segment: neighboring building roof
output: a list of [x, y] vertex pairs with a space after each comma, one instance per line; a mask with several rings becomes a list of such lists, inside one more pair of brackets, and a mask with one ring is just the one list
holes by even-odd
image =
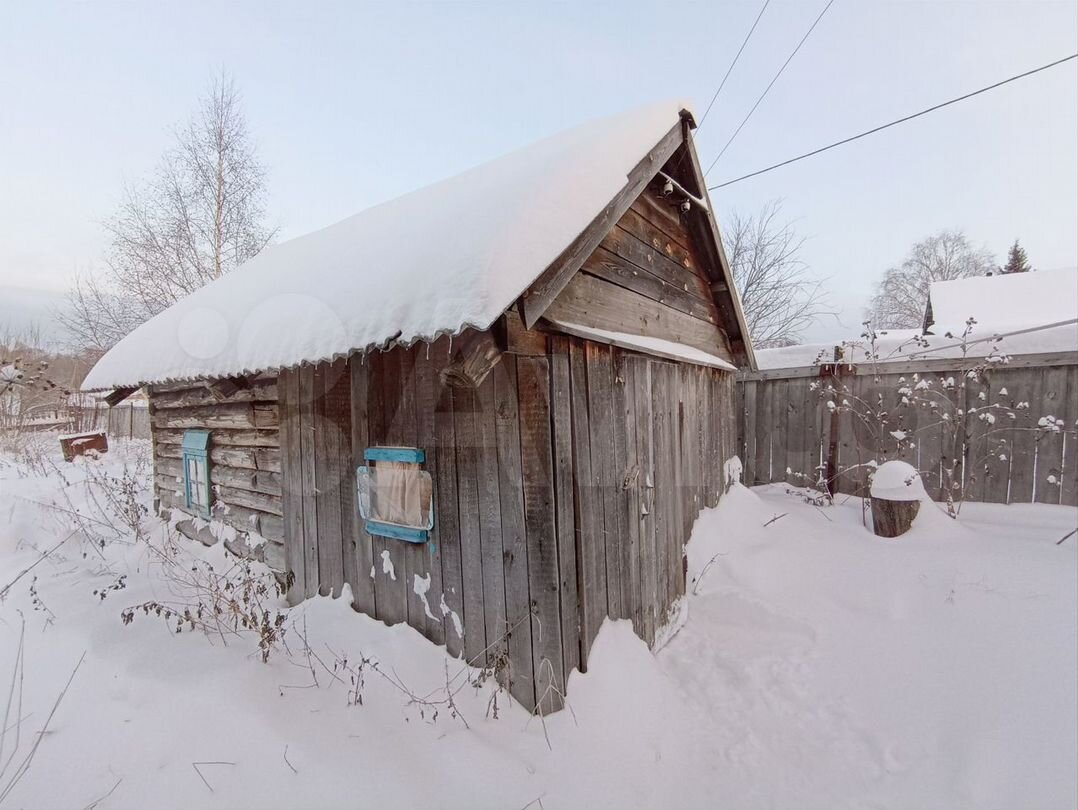
[[1078, 319], [1078, 267], [1062, 270], [1039, 271], [978, 277], [931, 283], [928, 307], [931, 314], [926, 323], [931, 333], [941, 335], [950, 332], [957, 337], [961, 335], [969, 318], [976, 319], [976, 332], [1007, 332]]
[[468, 328], [487, 329], [625, 189], [630, 172], [680, 123], [683, 104], [664, 103], [596, 121], [553, 136], [451, 178], [374, 207], [314, 233], [268, 248], [233, 272], [199, 290], [137, 328], [106, 354], [85, 378], [84, 389], [95, 390], [164, 381], [238, 375], [329, 359], [395, 341], [405, 344]]
[[[1008, 355], [1072, 352], [1078, 350], [1078, 267], [1058, 270], [978, 277], [931, 284], [925, 323], [932, 324], [926, 334], [920, 329], [891, 329], [878, 332], [877, 351], [879, 362], [894, 362], [913, 359], [951, 359], [963, 356], [962, 337], [968, 317], [977, 319], [966, 339], [966, 357], [983, 357], [994, 349]], [[755, 350], [756, 361], [760, 370], [796, 368], [831, 362], [835, 345], [845, 343], [851, 346], [845, 359], [865, 363], [866, 346], [864, 338], [851, 336], [844, 340]]]

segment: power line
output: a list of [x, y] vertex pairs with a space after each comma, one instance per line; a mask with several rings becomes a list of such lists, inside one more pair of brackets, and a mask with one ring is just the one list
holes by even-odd
[[739, 177], [724, 182], [707, 188], [710, 192], [810, 157], [911, 120], [1010, 83], [1078, 58], [1077, 53], [1016, 75], [974, 91], [933, 106], [811, 151]]
[[759, 23], [771, 0], [766, 0], [726, 72], [719, 86], [708, 105], [697, 128], [697, 134], [702, 126], [736, 64]]
[[704, 173], [705, 178], [729, 147], [782, 74], [788, 65], [796, 55], [835, 0], [828, 0], [828, 2], [768, 85], [740, 124], [719, 153]]

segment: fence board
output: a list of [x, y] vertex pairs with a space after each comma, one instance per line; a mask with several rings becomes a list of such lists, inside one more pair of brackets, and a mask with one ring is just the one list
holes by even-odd
[[771, 447], [773, 432], [771, 422], [776, 385], [761, 385], [757, 390], [758, 408], [758, 414], [756, 422], [756, 454], [755, 458], [756, 474], [754, 483], [766, 484], [772, 482], [771, 471]]
[[1026, 402], [1030, 406], [1019, 411], [1012, 441], [1011, 453], [1012, 457], [1009, 499], [1010, 503], [1029, 503], [1033, 501], [1035, 460], [1038, 442], [1036, 426], [1043, 383], [1043, 369], [1029, 368], [1007, 374], [1009, 394], [1019, 403]]
[[1063, 416], [1066, 432], [1063, 438], [1064, 446], [1064, 459], [1063, 480], [1061, 490], [1061, 503], [1070, 506], [1078, 506], [1078, 366], [1072, 366], [1067, 369], [1067, 391]]
[[1010, 477], [1014, 431], [1013, 421], [1007, 415], [1010, 411], [1010, 391], [1003, 376], [991, 371], [988, 376], [987, 397], [989, 413], [995, 421], [988, 427], [986, 455], [983, 467], [986, 475], [982, 497], [985, 502], [1000, 503], [1007, 503]]
[[[827, 462], [829, 442], [835, 440], [838, 473], [833, 492], [866, 495], [870, 460], [903, 459], [920, 469], [930, 496], [943, 501], [945, 475], [955, 460], [959, 490], [955, 496], [971, 500], [1005, 503], [1035, 502], [1075, 504], [1078, 499], [1078, 443], [1074, 424], [1078, 416], [1078, 367], [1072, 363], [1078, 355], [1043, 355], [1041, 367], [1034, 364], [1034, 356], [1024, 356], [1022, 363], [992, 366], [985, 374], [985, 382], [965, 376], [960, 360], [889, 364], [870, 374], [863, 368], [840, 368], [841, 375], [833, 380], [836, 402], [849, 401], [859, 412], [885, 410], [888, 422], [880, 424], [874, 416], [865, 421], [848, 412], [838, 414], [836, 437], [831, 437], [832, 421], [826, 407], [827, 398], [810, 391], [809, 367], [741, 376], [742, 405], [737, 411], [740, 426], [739, 447], [745, 451], [747, 479], [758, 484], [786, 480], [785, 467], [811, 475], [816, 466]], [[916, 392], [944, 403], [935, 414], [931, 408], [904, 403], [898, 388], [917, 385], [916, 375], [931, 382], [930, 393]], [[1054, 433], [1037, 428], [1039, 418], [1050, 415], [1064, 420], [1064, 430]], [[955, 387], [949, 391], [941, 389], [941, 380], [954, 378]], [[1014, 421], [1007, 415], [1021, 402], [1030, 406], [1017, 409]], [[893, 432], [902, 429], [908, 439], [897, 440]]]
[[[756, 446], [758, 439], [756, 426], [758, 382], [754, 381], [748, 381], [737, 389], [744, 388], [743, 407], [739, 420], [741, 442], [739, 446], [743, 448], [741, 457], [744, 461], [744, 481], [747, 486], [752, 486], [756, 483], [757, 473], [757, 461]], [[714, 390], [714, 386], [711, 382], [709, 377], [709, 393]], [[713, 414], [718, 412], [714, 410], [708, 411]]]
[[[1063, 468], [1063, 430], [1055, 432], [1047, 432], [1042, 436], [1038, 445], [1036, 471], [1036, 501], [1042, 503], [1060, 503]], [[1045, 368], [1040, 413], [1033, 414], [1036, 419], [1049, 416], [1057, 420], [1063, 420], [1067, 409], [1066, 401], [1067, 387], [1067, 370], [1062, 367]]]

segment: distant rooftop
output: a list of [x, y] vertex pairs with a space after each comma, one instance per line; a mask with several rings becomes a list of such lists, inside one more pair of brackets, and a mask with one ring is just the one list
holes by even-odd
[[930, 288], [931, 332], [940, 336], [949, 331], [956, 335], [961, 334], [969, 317], [977, 320], [977, 332], [993, 331], [1004, 332], [1061, 322], [1078, 318], [1078, 267], [1064, 270], [1041, 271], [980, 277], [933, 283]]

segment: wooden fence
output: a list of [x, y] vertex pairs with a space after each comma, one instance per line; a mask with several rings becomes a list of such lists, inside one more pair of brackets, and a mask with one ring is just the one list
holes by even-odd
[[149, 410], [146, 406], [133, 403], [129, 403], [110, 408], [106, 411], [98, 413], [104, 417], [102, 425], [111, 438], [128, 438], [151, 439], [151, 420]]
[[50, 430], [65, 433], [74, 433], [103, 430], [112, 438], [128, 438], [151, 439], [149, 409], [143, 403], [127, 403], [109, 409], [106, 405], [88, 406], [52, 405], [37, 406], [14, 418], [6, 426], [0, 421], [0, 426], [25, 432]]
[[[1018, 355], [1003, 364], [992, 365], [975, 377], [966, 373], [975, 361], [959, 359], [925, 359], [857, 366], [838, 364], [758, 371], [738, 377], [739, 445], [748, 485], [780, 482], [809, 486], [830, 480], [832, 492], [866, 495], [871, 462], [902, 458], [918, 469], [932, 498], [944, 499], [948, 485], [966, 500], [1000, 503], [1048, 503], [1078, 506], [1078, 351], [1045, 355]], [[939, 408], [926, 403], [929, 398], [939, 402]]]

